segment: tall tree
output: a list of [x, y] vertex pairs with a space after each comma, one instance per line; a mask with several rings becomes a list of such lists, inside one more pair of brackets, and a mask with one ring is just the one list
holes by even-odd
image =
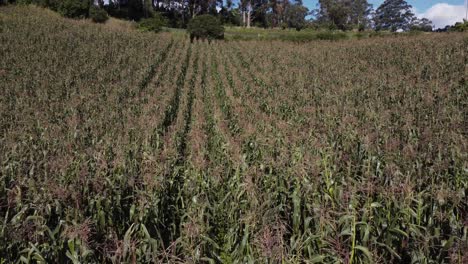
[[370, 26], [370, 20], [369, 18], [372, 11], [372, 5], [367, 2], [369, 1], [365, 0], [353, 0], [355, 1], [350, 1], [349, 16], [349, 23], [358, 28], [361, 29], [365, 28]]
[[432, 21], [426, 18], [421, 18], [423, 19], [414, 19], [416, 20], [412, 21], [411, 30], [423, 31], [428, 32], [432, 31], [433, 25], [432, 26]]
[[267, 26], [267, 19], [268, 9], [269, 0], [239, 0], [238, 5], [241, 16], [241, 25], [246, 27], [250, 27], [251, 23], [255, 23], [265, 27]]
[[314, 11], [315, 14], [319, 23], [330, 26], [330, 27], [344, 30], [354, 28], [364, 28], [370, 26], [370, 16], [372, 9], [372, 5], [369, 4], [367, 0], [319, 0], [318, 6], [320, 7]]
[[390, 30], [395, 31], [399, 29], [405, 30], [409, 30], [411, 26], [412, 22], [415, 18], [414, 14], [411, 10], [413, 7], [404, 0], [386, 0], [379, 7], [376, 11], [374, 19], [375, 25], [376, 30]]
[[227, 0], [225, 5], [222, 6], [219, 13], [221, 17], [223, 24], [238, 25], [240, 25], [240, 21], [239, 19], [238, 12], [239, 10], [234, 8], [234, 4], [232, 0]]
[[267, 16], [269, 9], [269, 0], [252, 0], [252, 14], [251, 21], [257, 25], [259, 25], [263, 27], [267, 27], [268, 25], [267, 20]]
[[286, 10], [285, 20], [289, 28], [295, 28], [296, 30], [300, 30], [305, 26], [306, 22], [305, 18], [309, 12], [309, 10], [304, 6], [300, 3], [302, 1], [296, 1], [296, 3], [288, 6]]
[[198, 15], [212, 13], [214, 9], [215, 10], [218, 3], [221, 2], [222, 4], [222, 0], [185, 0], [183, 4], [181, 5], [188, 7], [189, 11], [190, 14], [192, 18]]
[[144, 4], [143, 0], [129, 0], [127, 1], [128, 11], [128, 16], [129, 18], [134, 20], [138, 20], [144, 16], [145, 11]]
[[[248, 17], [250, 18], [248, 19], [250, 20], [251, 4], [251, 0], [240, 0], [239, 3], [239, 8], [241, 12], [242, 18], [242, 26], [247, 26], [247, 22], [248, 18], [247, 19], [247, 13], [249, 13]], [[249, 21], [249, 23], [248, 27], [250, 27], [250, 21]]]
[[318, 22], [325, 24], [329, 24], [331, 26], [336, 27], [343, 30], [346, 29], [349, 21], [350, 7], [350, 0], [319, 0], [319, 9], [317, 13], [318, 19], [317, 17]]
[[271, 8], [272, 12], [272, 25], [273, 27], [280, 26], [284, 26], [286, 22], [285, 19], [286, 11], [289, 5], [290, 4], [288, 0], [271, 0], [270, 3]]

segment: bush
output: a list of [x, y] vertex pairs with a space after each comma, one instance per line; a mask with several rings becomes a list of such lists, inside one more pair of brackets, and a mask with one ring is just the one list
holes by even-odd
[[[52, 7], [57, 7], [57, 3], [61, 0], [17, 0], [16, 2], [12, 2], [21, 5], [30, 5], [32, 4], [37, 5], [43, 7], [51, 8], [52, 10]], [[1, 3], [2, 0], [0, 0]], [[10, 2], [11, 4], [11, 1]]]
[[195, 39], [207, 39], [210, 41], [214, 39], [224, 39], [224, 28], [222, 25], [220, 20], [215, 17], [211, 15], [202, 15], [194, 18], [190, 21], [188, 25], [187, 30], [190, 35], [191, 42]]
[[139, 22], [138, 27], [140, 30], [145, 31], [155, 32], [157, 33], [161, 31], [163, 27], [167, 25], [167, 21], [164, 16], [163, 17], [160, 13], [156, 13], [152, 15], [154, 16], [150, 18], [143, 19]]
[[109, 17], [108, 16], [107, 12], [105, 10], [93, 5], [90, 9], [89, 12], [89, 16], [92, 20], [93, 22], [98, 23], [103, 23], [107, 21]]
[[363, 31], [359, 31], [359, 32], [355, 34], [355, 37], [358, 39], [363, 39], [369, 37], [369, 34], [364, 33]]
[[461, 32], [468, 31], [468, 20], [463, 20], [463, 22], [458, 22], [453, 26], [449, 28], [449, 31], [456, 32]]
[[384, 36], [389, 34], [389, 32], [383, 31], [372, 31], [369, 35], [370, 38], [380, 37], [384, 37]]
[[26, 5], [35, 4], [39, 1], [31, 0], [19, 0], [15, 2], [20, 5]]
[[358, 31], [361, 32], [365, 31], [366, 27], [364, 24], [360, 24], [358, 27]]
[[327, 31], [323, 32], [320, 32], [316, 34], [317, 39], [322, 40], [330, 40], [334, 41], [335, 40], [340, 40], [345, 39], [347, 38], [347, 34], [343, 32], [334, 32]]
[[89, 8], [89, 4], [90, 2], [86, 0], [65, 0], [59, 5], [58, 9], [59, 13], [66, 17], [73, 18], [84, 18], [88, 16]]

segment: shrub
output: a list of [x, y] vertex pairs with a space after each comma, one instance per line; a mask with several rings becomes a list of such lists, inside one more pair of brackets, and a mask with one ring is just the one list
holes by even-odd
[[222, 25], [220, 20], [215, 17], [211, 15], [202, 15], [194, 18], [190, 21], [188, 25], [187, 30], [190, 35], [190, 38], [193, 43], [194, 38], [199, 39], [207, 39], [210, 41], [214, 39], [224, 39], [224, 28]]
[[60, 6], [65, 3], [62, 3], [62, 0], [17, 0], [16, 3], [22, 5], [28, 5], [32, 4], [46, 8], [48, 8], [54, 11], [58, 11]]
[[57, 11], [59, 6], [60, 6], [61, 2], [60, 0], [39, 0], [40, 2], [40, 4], [39, 5], [43, 7], [50, 8], [52, 10]]
[[366, 27], [364, 24], [360, 24], [358, 27], [358, 31], [361, 32], [365, 31]]
[[322, 40], [340, 40], [345, 39], [347, 38], [347, 34], [343, 32], [339, 32], [323, 31], [325, 32], [320, 32], [316, 34], [317, 39]]
[[73, 18], [83, 18], [88, 16], [89, 8], [89, 4], [90, 2], [86, 0], [65, 0], [59, 5], [58, 9], [59, 13], [66, 17]]
[[378, 37], [382, 37], [386, 35], [387, 33], [388, 35], [388, 32], [382, 31], [372, 31], [369, 35], [370, 38]]
[[358, 39], [363, 39], [369, 37], [369, 35], [361, 31], [359, 31], [359, 32], [355, 34], [355, 37]]
[[103, 9], [93, 5], [90, 9], [89, 12], [89, 16], [92, 20], [93, 22], [98, 23], [103, 23], [107, 21], [109, 17], [108, 16], [107, 12]]
[[143, 19], [139, 22], [138, 27], [141, 31], [160, 32], [162, 29], [162, 27], [166, 26], [167, 22], [164, 16], [163, 17], [160, 13], [156, 13], [152, 16], [154, 17]]
[[458, 22], [453, 26], [449, 28], [449, 31], [456, 32], [461, 32], [468, 31], [468, 20], [463, 20], [463, 22]]
[[25, 5], [34, 4], [38, 1], [30, 0], [18, 0], [16, 3], [20, 5]]
[[[310, 41], [315, 40], [317, 39], [315, 34], [311, 33], [305, 34], [295, 34], [291, 32], [286, 32], [288, 33], [280, 35], [277, 37], [281, 40], [287, 41], [302, 42]], [[276, 39], [274, 38], [273, 38], [271, 39]]]

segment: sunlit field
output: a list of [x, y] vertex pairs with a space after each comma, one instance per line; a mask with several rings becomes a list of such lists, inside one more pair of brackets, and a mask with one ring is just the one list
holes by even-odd
[[272, 41], [242, 41], [190, 42], [188, 37], [166, 33], [141, 33], [114, 20], [102, 25], [65, 19], [54, 13], [37, 7], [0, 7], [0, 212], [0, 263], [412, 263], [468, 263], [468, 35], [464, 33], [427, 34], [333, 41], [292, 42]]

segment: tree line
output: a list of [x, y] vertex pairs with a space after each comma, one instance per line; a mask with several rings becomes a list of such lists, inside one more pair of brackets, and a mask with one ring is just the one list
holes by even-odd
[[[386, 0], [376, 9], [366, 0], [319, 0], [316, 9], [310, 10], [304, 5], [302, 0], [216, 0], [83, 0], [0, 0], [0, 2], [32, 3], [51, 8], [57, 10], [61, 8], [84, 9], [95, 6], [107, 11], [111, 16], [139, 21], [144, 18], [148, 18], [158, 14], [164, 16], [169, 27], [186, 28], [189, 21], [196, 16], [208, 14], [218, 17], [224, 25], [228, 25], [249, 27], [253, 26], [267, 28], [295, 28], [299, 30], [306, 27], [346, 30], [388, 30], [392, 31], [403, 30], [412, 30], [432, 31], [432, 22], [426, 18], [418, 19], [412, 11], [412, 6], [404, 0]], [[83, 16], [83, 12], [72, 12], [67, 13], [76, 14]]]
[[[209, 14], [219, 17], [224, 24], [248, 27], [254, 26], [266, 28], [293, 28], [300, 29], [307, 27], [347, 30], [357, 29], [361, 30], [370, 29], [395, 31], [399, 29], [404, 30], [416, 29], [426, 31], [432, 31], [432, 22], [426, 18], [418, 19], [412, 11], [412, 6], [404, 0], [387, 0], [375, 10], [367, 0], [319, 0], [317, 8], [312, 10], [305, 7], [302, 0], [239, 0], [235, 2], [231, 0], [224, 1], [220, 0], [112, 0], [109, 6], [110, 10], [127, 6], [132, 20], [147, 16], [152, 12], [161, 12], [167, 17], [173, 27], [185, 27], [190, 19], [198, 15]], [[99, 0], [102, 6], [104, 6], [103, 0]]]

